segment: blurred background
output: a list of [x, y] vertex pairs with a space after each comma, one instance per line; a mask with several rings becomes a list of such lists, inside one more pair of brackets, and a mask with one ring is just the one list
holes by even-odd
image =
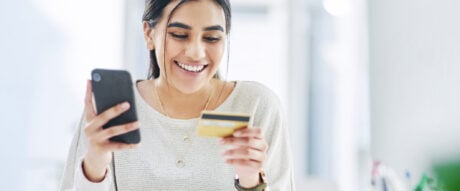
[[[460, 21], [460, 1], [456, 0], [262, 0], [232, 0], [233, 15], [228, 80], [254, 80], [265, 84], [278, 94], [282, 101], [288, 120], [294, 157], [296, 183], [298, 190], [349, 191], [376, 190], [371, 184], [373, 164], [378, 161], [409, 182], [416, 182], [424, 173], [428, 172], [435, 160], [460, 160]], [[57, 190], [73, 134], [83, 109], [85, 82], [93, 68], [120, 68], [129, 70], [135, 80], [146, 78], [148, 67], [148, 56], [142, 34], [141, 16], [144, 4], [144, 0], [82, 0], [78, 1], [60, 0], [0, 0], [0, 99], [5, 107], [1, 110], [0, 169], [0, 186], [1, 190], [32, 191]]]

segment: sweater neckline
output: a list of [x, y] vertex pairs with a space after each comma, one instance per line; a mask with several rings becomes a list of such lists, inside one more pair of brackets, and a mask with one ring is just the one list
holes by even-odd
[[[149, 104], [147, 102], [140, 94], [137, 84], [139, 82], [143, 80], [136, 80], [134, 84], [134, 90], [136, 105], [138, 107], [145, 107], [148, 112], [152, 113], [154, 117], [162, 121], [169, 122], [183, 123], [198, 122], [200, 118], [180, 119], [169, 117], [165, 115], [158, 111]], [[239, 81], [231, 81], [235, 83], [235, 87], [234, 88], [227, 98], [217, 107], [212, 111], [220, 111], [232, 102], [237, 94], [238, 91], [240, 91], [241, 83], [243, 82]]]

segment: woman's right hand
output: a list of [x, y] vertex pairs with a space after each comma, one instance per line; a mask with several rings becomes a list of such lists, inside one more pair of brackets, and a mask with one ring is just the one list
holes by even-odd
[[83, 161], [83, 167], [84, 173], [88, 180], [95, 182], [99, 182], [104, 179], [108, 167], [112, 159], [112, 152], [115, 151], [130, 149], [138, 146], [138, 144], [129, 144], [109, 141], [109, 138], [129, 132], [138, 129], [140, 125], [138, 122], [134, 122], [103, 129], [102, 126], [106, 124], [110, 120], [118, 116], [128, 110], [130, 106], [128, 102], [123, 102], [106, 110], [98, 115], [96, 113], [93, 102], [93, 95], [91, 81], [87, 80], [87, 87], [85, 99], [86, 126], [84, 131], [88, 139], [88, 149]]

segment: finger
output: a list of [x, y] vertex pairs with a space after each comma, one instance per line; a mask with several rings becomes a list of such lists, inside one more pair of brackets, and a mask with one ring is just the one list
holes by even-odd
[[249, 160], [263, 162], [265, 159], [265, 153], [254, 149], [241, 147], [237, 149], [232, 149], [228, 150], [223, 153], [223, 157], [227, 160], [228, 159]]
[[252, 137], [260, 139], [264, 139], [263, 138], [262, 130], [259, 128], [242, 128], [244, 129], [240, 129], [234, 132], [233, 135], [235, 137]]
[[255, 149], [260, 151], [264, 151], [265, 152], [268, 148], [268, 144], [262, 139], [251, 138], [243, 137], [227, 137], [229, 138], [224, 138], [220, 140], [220, 144], [224, 145], [228, 145], [238, 147], [247, 147]]
[[105, 129], [100, 132], [97, 137], [101, 140], [107, 140], [112, 137], [130, 132], [139, 128], [140, 124], [139, 122], [132, 122], [126, 124], [115, 126], [108, 128]]
[[263, 163], [256, 161], [249, 160], [237, 159], [227, 159], [226, 158], [225, 163], [232, 165], [236, 165], [244, 168], [245, 169], [257, 169], [257, 171], [261, 171], [259, 170], [263, 168]]
[[100, 127], [107, 123], [110, 120], [118, 116], [128, 110], [130, 106], [128, 102], [123, 102], [121, 103], [116, 105], [110, 108], [98, 115], [90, 122], [89, 126], [93, 127], [92, 128], [92, 130], [96, 130], [101, 128]]
[[87, 85], [85, 97], [85, 110], [86, 116], [85, 114], [86, 121], [91, 121], [96, 115], [96, 113], [93, 106], [92, 89], [91, 81], [89, 80], [87, 80]]

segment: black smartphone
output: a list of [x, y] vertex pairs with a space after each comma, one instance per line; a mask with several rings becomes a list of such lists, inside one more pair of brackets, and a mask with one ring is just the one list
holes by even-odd
[[[114, 126], [133, 122], [138, 120], [136, 111], [132, 80], [129, 72], [122, 70], [95, 69], [91, 72], [92, 84], [96, 108], [98, 114], [122, 102], [129, 102], [130, 106], [129, 110], [114, 118], [103, 126], [104, 129]], [[138, 129], [127, 133], [110, 138], [111, 141], [135, 144], [140, 142], [140, 131]]]

